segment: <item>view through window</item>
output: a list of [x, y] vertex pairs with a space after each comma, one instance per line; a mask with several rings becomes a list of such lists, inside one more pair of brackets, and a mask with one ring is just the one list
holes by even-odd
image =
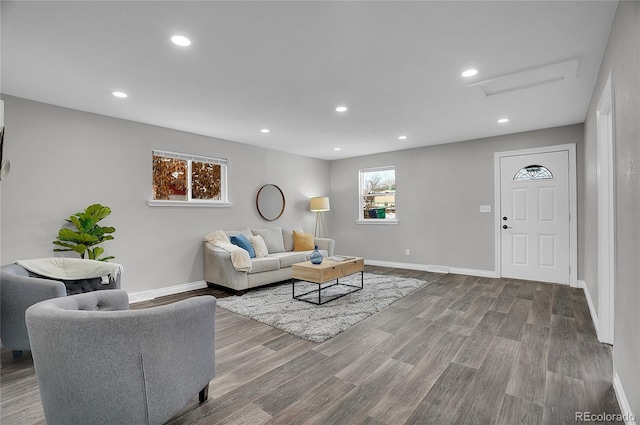
[[387, 166], [381, 167], [365, 169], [360, 170], [360, 220], [396, 220], [396, 193], [395, 170], [395, 166]]
[[153, 150], [153, 200], [181, 201], [186, 202], [227, 202], [226, 183], [226, 160], [218, 158], [199, 156], [163, 151]]

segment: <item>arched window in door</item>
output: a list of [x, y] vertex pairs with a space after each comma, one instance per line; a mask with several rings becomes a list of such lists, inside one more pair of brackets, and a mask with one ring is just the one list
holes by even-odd
[[553, 179], [553, 175], [551, 171], [547, 168], [543, 166], [539, 165], [529, 165], [519, 170], [515, 175], [513, 179], [515, 181], [535, 180], [548, 179]]

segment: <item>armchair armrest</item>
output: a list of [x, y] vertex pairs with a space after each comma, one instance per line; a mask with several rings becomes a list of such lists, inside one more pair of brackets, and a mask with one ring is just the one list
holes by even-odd
[[30, 346], [25, 319], [25, 312], [28, 307], [41, 301], [54, 298], [66, 297], [66, 287], [62, 282], [54, 280], [37, 278], [2, 272], [0, 278], [1, 303], [0, 332], [3, 345], [15, 351], [29, 350]]
[[[145, 380], [145, 387], [149, 397], [147, 403], [151, 412], [159, 418], [174, 416], [196, 394], [207, 387], [215, 375], [215, 325], [216, 299], [212, 296], [206, 295], [183, 300], [168, 305], [137, 311], [143, 313], [138, 319], [139, 333], [141, 350]], [[169, 401], [162, 394], [173, 394]], [[162, 347], [162, 354], [158, 353], [158, 348]], [[163, 421], [150, 421], [151, 423]]]

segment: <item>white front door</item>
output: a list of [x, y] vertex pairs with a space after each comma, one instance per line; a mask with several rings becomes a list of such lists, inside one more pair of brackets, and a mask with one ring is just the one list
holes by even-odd
[[500, 189], [501, 275], [505, 277], [568, 284], [570, 279], [569, 206], [569, 151], [554, 152], [500, 157]]

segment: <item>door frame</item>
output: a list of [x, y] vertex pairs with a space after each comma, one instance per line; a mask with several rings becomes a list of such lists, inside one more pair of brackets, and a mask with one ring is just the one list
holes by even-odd
[[616, 253], [615, 238], [615, 203], [614, 142], [615, 138], [612, 81], [610, 72], [596, 109], [597, 184], [598, 218], [598, 245], [597, 256], [598, 260], [597, 279], [598, 306], [596, 324], [596, 329], [599, 341], [613, 345], [614, 337], [615, 264]]
[[495, 245], [495, 274], [497, 278], [502, 277], [501, 264], [502, 257], [501, 222], [501, 183], [500, 160], [504, 157], [567, 151], [569, 159], [568, 186], [569, 184], [569, 239], [570, 255], [569, 262], [570, 266], [569, 283], [570, 287], [577, 287], [577, 190], [576, 149], [575, 143], [568, 144], [499, 152], [494, 152], [494, 205], [495, 219], [494, 223]]

